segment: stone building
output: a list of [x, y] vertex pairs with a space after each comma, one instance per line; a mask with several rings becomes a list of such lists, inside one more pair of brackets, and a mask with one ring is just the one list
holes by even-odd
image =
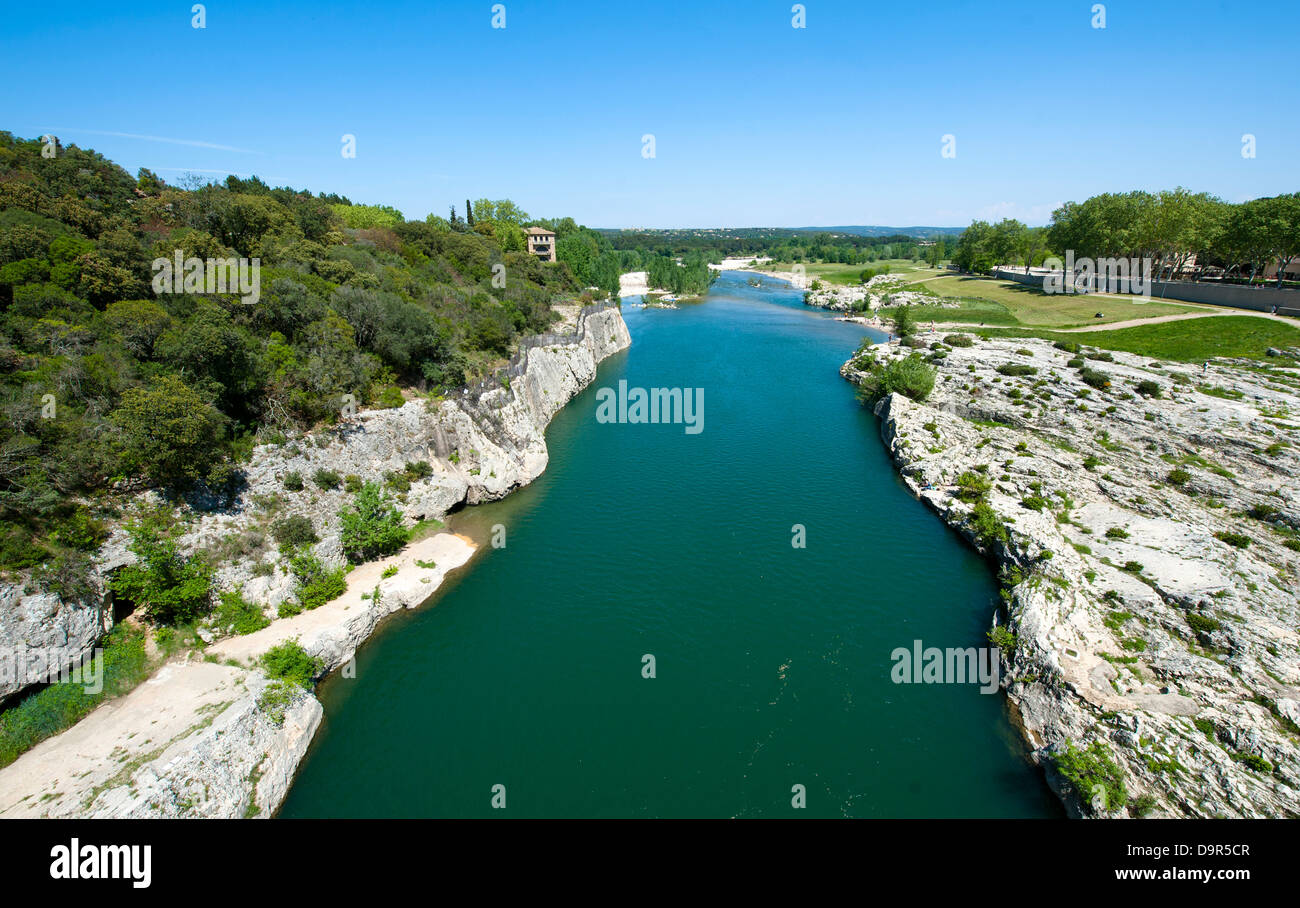
[[541, 227], [531, 227], [526, 229], [527, 243], [528, 252], [535, 255], [544, 262], [557, 262], [555, 247], [555, 236], [554, 232]]

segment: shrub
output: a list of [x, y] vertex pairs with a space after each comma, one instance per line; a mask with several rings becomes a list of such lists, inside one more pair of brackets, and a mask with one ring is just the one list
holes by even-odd
[[1126, 804], [1128, 797], [1121, 770], [1114, 760], [1108, 748], [1099, 741], [1095, 741], [1085, 749], [1078, 748], [1070, 741], [1065, 751], [1056, 754], [1053, 762], [1057, 771], [1067, 780], [1084, 801], [1091, 803], [1101, 794], [1103, 810], [1112, 810]]
[[291, 559], [290, 568], [297, 582], [296, 599], [299, 610], [312, 610], [336, 598], [346, 590], [345, 572], [342, 567], [328, 572], [319, 560], [308, 552], [300, 552]]
[[1070, 341], [1058, 341], [1053, 344], [1055, 349], [1074, 354], [1079, 353], [1081, 348], [1079, 343]]
[[1249, 546], [1251, 542], [1250, 537], [1240, 533], [1224, 531], [1214, 533], [1214, 536], [1229, 545], [1238, 548], [1245, 548]]
[[308, 517], [300, 515], [293, 515], [276, 521], [272, 526], [271, 532], [273, 537], [282, 550], [294, 549], [316, 543], [319, 539], [312, 522]]
[[361, 478], [355, 474], [348, 474], [344, 479], [344, 487], [347, 492], [354, 494], [360, 490], [363, 484]]
[[1037, 374], [1037, 368], [1025, 364], [1015, 363], [1008, 363], [997, 366], [996, 371], [1005, 376], [1028, 376]]
[[342, 548], [346, 557], [356, 563], [394, 553], [406, 543], [409, 533], [401, 524], [402, 515], [389, 501], [380, 487], [374, 483], [365, 483], [355, 495], [351, 506], [340, 511]]
[[401, 407], [405, 403], [405, 399], [399, 388], [390, 385], [384, 388], [377, 396], [375, 400], [376, 407], [386, 409], [397, 408]]
[[945, 344], [951, 347], [959, 347], [966, 348], [974, 346], [974, 340], [969, 336], [964, 334], [954, 334], [946, 336], [943, 340]]
[[1111, 379], [1109, 375], [1103, 372], [1086, 367], [1080, 370], [1081, 381], [1093, 388], [1100, 390], [1105, 390], [1109, 388], [1111, 384]]
[[1067, 367], [1072, 368], [1080, 368], [1084, 367], [1085, 363], [1084, 359], [1081, 357], [1074, 357], [1067, 361]]
[[323, 490], [332, 490], [338, 488], [341, 482], [339, 474], [335, 471], [321, 468], [315, 471], [312, 478], [314, 483]]
[[1271, 762], [1261, 756], [1253, 754], [1238, 754], [1239, 761], [1254, 771], [1267, 773], [1272, 771], [1273, 768]]
[[214, 626], [223, 632], [238, 635], [243, 635], [255, 632], [270, 624], [270, 620], [266, 618], [261, 607], [244, 599], [240, 591], [228, 591], [220, 594], [220, 602], [213, 614], [212, 622]]
[[158, 625], [171, 625], [192, 621], [208, 613], [211, 608], [211, 579], [213, 571], [198, 555], [183, 556], [179, 553], [176, 538], [178, 531], [159, 515], [153, 515], [127, 528], [131, 538], [130, 548], [138, 557], [137, 563], [123, 567], [109, 584], [114, 592], [141, 609], [144, 617]]
[[926, 363], [920, 355], [914, 354], [902, 359], [895, 359], [879, 371], [879, 388], [882, 396], [892, 393], [899, 393], [918, 403], [926, 400], [933, 389], [936, 372], [934, 367]]
[[429, 462], [425, 460], [410, 462], [405, 465], [404, 472], [413, 481], [427, 478], [433, 474], [433, 470]]
[[1004, 625], [996, 625], [987, 632], [987, 639], [992, 645], [1001, 651], [1004, 656], [1010, 657], [1014, 654], [1018, 642], [1016, 634]]
[[1247, 512], [1250, 517], [1262, 521], [1269, 521], [1278, 515], [1279, 511], [1277, 507], [1267, 504], [1254, 504]]
[[1190, 481], [1191, 477], [1189, 472], [1180, 468], [1176, 468], [1167, 474], [1166, 478], [1166, 482], [1177, 487], [1185, 486]]
[[1122, 570], [1137, 575], [1142, 573], [1145, 569], [1142, 563], [1133, 560], [1129, 560], [1123, 565]]
[[1021, 499], [1021, 505], [1026, 508], [1036, 511], [1042, 511], [1048, 504], [1047, 499], [1038, 494], [1032, 494]]
[[1188, 613], [1185, 617], [1186, 622], [1193, 631], [1199, 634], [1204, 633], [1208, 634], [1221, 629], [1223, 625], [1218, 620], [1194, 613]]
[[974, 507], [971, 517], [971, 526], [981, 544], [988, 546], [1000, 541], [1005, 542], [1008, 538], [1008, 532], [1006, 526], [993, 508], [986, 501], [980, 501]]
[[310, 688], [315, 678], [323, 670], [323, 664], [320, 659], [310, 656], [296, 640], [290, 640], [271, 648], [262, 656], [261, 665], [270, 678], [296, 684], [304, 688]]
[[283, 481], [284, 488], [290, 491], [301, 491], [304, 487], [304, 483], [301, 474], [297, 471], [291, 471], [284, 476]]
[[1084, 458], [1082, 464], [1085, 469], [1089, 471], [1095, 471], [1097, 467], [1101, 465], [1101, 460], [1095, 455], [1091, 454]]
[[1125, 530], [1119, 527], [1111, 527], [1106, 531], [1105, 536], [1110, 539], [1122, 540], [1129, 538], [1130, 534]]
[[1152, 380], [1141, 380], [1135, 387], [1136, 391], [1141, 395], [1145, 397], [1158, 398], [1162, 397], [1162, 389], [1159, 383]]
[[967, 470], [957, 477], [957, 497], [964, 502], [973, 503], [984, 500], [993, 486], [989, 480], [975, 472]]

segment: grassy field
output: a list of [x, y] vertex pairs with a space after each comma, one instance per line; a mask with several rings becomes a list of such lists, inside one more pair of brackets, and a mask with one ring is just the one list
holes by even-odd
[[[1300, 347], [1300, 324], [1248, 316], [1219, 316], [1213, 317], [1137, 326], [1109, 331], [1067, 333], [1039, 330], [991, 328], [977, 331], [981, 336], [1000, 337], [1029, 336], [1069, 342], [1167, 360], [1186, 362], [1201, 362], [1217, 357], [1265, 359], [1267, 348]], [[1300, 365], [1295, 360], [1278, 359], [1269, 361], [1280, 368]]]
[[970, 322], [988, 325], [1065, 328], [1193, 312], [1199, 308], [1160, 302], [1138, 302], [1096, 295], [1050, 294], [1018, 283], [963, 275], [948, 275], [927, 281], [915, 288], [943, 297], [963, 301], [960, 308], [919, 307], [914, 313], [920, 321]]

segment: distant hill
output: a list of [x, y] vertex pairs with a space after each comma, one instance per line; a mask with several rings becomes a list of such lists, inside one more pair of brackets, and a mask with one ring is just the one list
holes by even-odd
[[667, 228], [658, 229], [622, 228], [597, 228], [597, 232], [608, 236], [633, 235], [649, 237], [683, 236], [729, 238], [761, 238], [788, 237], [795, 234], [816, 233], [870, 237], [905, 236], [917, 238], [928, 238], [938, 236], [958, 236], [964, 231], [964, 227], [945, 227], [923, 226], [895, 227], [875, 225], [856, 225], [852, 226], [794, 227]]
[[835, 234], [847, 234], [865, 236], [889, 236], [902, 234], [916, 237], [947, 236], [959, 235], [967, 228], [961, 227], [914, 226], [898, 227], [871, 225], [858, 225], [854, 226], [804, 227], [789, 228], [796, 232], [825, 232]]

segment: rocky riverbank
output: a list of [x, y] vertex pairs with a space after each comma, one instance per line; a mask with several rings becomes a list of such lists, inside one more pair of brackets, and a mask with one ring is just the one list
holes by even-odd
[[[328, 671], [350, 663], [356, 650], [387, 614], [425, 602], [450, 572], [466, 563], [476, 550], [472, 542], [445, 532], [415, 541], [398, 555], [352, 569], [342, 596], [311, 611], [278, 619], [254, 634], [219, 639], [221, 628], [204, 630], [212, 645], [164, 666], [131, 693], [101, 706], [72, 728], [39, 744], [0, 772], [0, 816], [81, 817], [226, 817], [271, 815], [281, 802], [321, 718], [321, 705], [308, 690], [298, 691], [286, 700], [267, 696], [268, 680], [256, 665], [263, 654], [277, 644], [294, 639]], [[396, 409], [362, 412], [323, 432], [257, 448], [245, 469], [247, 486], [230, 506], [194, 508], [182, 548], [222, 553], [216, 587], [237, 590], [272, 616], [292, 591], [293, 578], [266, 537], [274, 520], [289, 516], [308, 517], [321, 539], [313, 551], [328, 567], [343, 564], [337, 513], [349, 496], [342, 489], [286, 488], [285, 477], [295, 473], [310, 478], [318, 469], [380, 482], [414, 462], [427, 462], [427, 474], [412, 477], [401, 506], [407, 523], [442, 517], [453, 507], [499, 498], [535, 479], [547, 466], [544, 430], [554, 414], [594, 379], [600, 361], [631, 344], [618, 308], [596, 307], [572, 314], [573, 331], [529, 339], [501, 377], [446, 399], [416, 398]], [[9, 594], [24, 607], [3, 612], [21, 619], [0, 624], [0, 637], [36, 645], [84, 609], [103, 622], [103, 603], [30, 603], [19, 593]], [[101, 553], [95, 583], [131, 558], [119, 531]], [[84, 649], [99, 635], [87, 630]]]
[[876, 404], [885, 443], [908, 486], [942, 518], [1000, 565], [1004, 599], [999, 617], [1005, 688], [1036, 759], [1072, 814], [1093, 816], [1300, 817], [1300, 541], [1300, 456], [1300, 370], [1245, 361], [1193, 366], [1126, 354], [1063, 350], [1042, 339], [994, 339], [934, 332], [920, 335], [921, 351], [901, 345], [867, 349], [845, 364], [842, 375], [862, 384], [875, 360], [881, 363], [915, 354], [932, 360], [938, 372], [933, 391], [923, 404], [893, 393]]

